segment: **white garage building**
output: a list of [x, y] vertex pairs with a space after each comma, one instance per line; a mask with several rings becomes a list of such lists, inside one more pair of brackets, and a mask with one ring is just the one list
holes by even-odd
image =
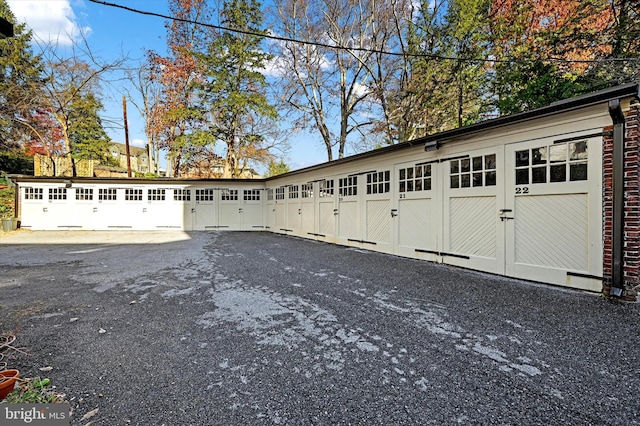
[[154, 230], [158, 229], [270, 231], [484, 271], [497, 274], [606, 293], [633, 299], [638, 281], [638, 147], [638, 85], [630, 84], [563, 101], [532, 111], [499, 118], [262, 180], [218, 180], [55, 178], [13, 177], [19, 188], [19, 216], [21, 227], [36, 230], [75, 229], [98, 230]]

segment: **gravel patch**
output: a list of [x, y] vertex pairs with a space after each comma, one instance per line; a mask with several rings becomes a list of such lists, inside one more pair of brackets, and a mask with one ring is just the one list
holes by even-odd
[[595, 295], [483, 274], [452, 267], [261, 232], [72, 232], [13, 232], [0, 238], [0, 330], [12, 330], [30, 355], [15, 354], [10, 361], [25, 376], [43, 375], [40, 367], [54, 367], [46, 373], [74, 408], [73, 425], [85, 414], [98, 408], [91, 425], [328, 424], [640, 424], [640, 407], [632, 396], [640, 389], [638, 332], [639, 304], [614, 303]]

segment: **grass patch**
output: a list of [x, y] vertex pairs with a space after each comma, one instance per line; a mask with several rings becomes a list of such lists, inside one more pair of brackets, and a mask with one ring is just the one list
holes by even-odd
[[50, 387], [50, 378], [45, 378], [35, 377], [33, 378], [18, 379], [14, 391], [8, 394], [6, 398], [3, 402], [11, 404], [24, 403], [41, 403], [45, 404], [66, 402], [64, 400], [65, 395], [57, 392]]

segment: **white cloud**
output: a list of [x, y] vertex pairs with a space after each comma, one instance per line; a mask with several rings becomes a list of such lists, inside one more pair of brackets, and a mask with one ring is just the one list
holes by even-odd
[[353, 88], [354, 86], [354, 94], [359, 97], [365, 96], [371, 93], [371, 89], [367, 86], [358, 82], [355, 82]]
[[280, 78], [285, 76], [288, 71], [286, 65], [286, 61], [279, 57], [274, 56], [271, 60], [266, 63], [264, 69], [260, 70], [265, 76], [269, 77], [273, 77]]
[[7, 0], [8, 4], [16, 18], [20, 22], [26, 22], [27, 26], [33, 31], [34, 37], [37, 41], [64, 46], [72, 45], [82, 32], [86, 35], [91, 31], [89, 27], [81, 28], [77, 21], [69, 0], [46, 1], [38, 0]]
[[146, 147], [146, 141], [142, 139], [135, 138], [131, 140], [131, 145], [133, 146], [142, 147]]
[[[327, 71], [332, 69], [332, 63], [327, 56], [316, 47], [310, 47], [300, 44], [282, 40], [270, 39], [268, 42], [270, 47], [269, 51], [274, 55], [272, 59], [266, 63], [264, 68], [260, 70], [265, 76], [280, 78], [292, 74], [293, 63], [292, 54], [290, 50], [293, 49], [297, 56], [297, 71], [303, 79], [307, 76], [305, 66], [309, 60], [313, 63], [311, 68], [318, 68], [322, 71]], [[270, 30], [269, 34], [275, 37], [280, 35]]]

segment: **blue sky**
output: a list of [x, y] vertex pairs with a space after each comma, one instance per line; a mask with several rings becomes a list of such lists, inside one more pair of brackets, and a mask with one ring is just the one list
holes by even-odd
[[[83, 0], [6, 0], [18, 21], [27, 23], [38, 39], [55, 44], [62, 51], [82, 40], [81, 33], [85, 33], [91, 51], [103, 60], [112, 61], [124, 55], [129, 57], [131, 65], [135, 66], [143, 57], [145, 50], [154, 50], [164, 55], [166, 48], [164, 19], [140, 14]], [[307, 135], [291, 143], [291, 149], [284, 159], [293, 170], [320, 163], [326, 161], [326, 152], [317, 136]], [[123, 122], [122, 97], [127, 91], [126, 81], [113, 81], [102, 90], [105, 109], [104, 117], [107, 122], [114, 120], [119, 123]], [[132, 104], [128, 104], [127, 108], [130, 142], [135, 145], [142, 146], [146, 143], [143, 121]], [[166, 0], [106, 0], [111, 3], [115, 3], [136, 9], [169, 15]], [[110, 137], [115, 141], [124, 142], [124, 133], [123, 126], [119, 124], [119, 128], [107, 128]], [[119, 76], [113, 74], [112, 79], [117, 80]]]

